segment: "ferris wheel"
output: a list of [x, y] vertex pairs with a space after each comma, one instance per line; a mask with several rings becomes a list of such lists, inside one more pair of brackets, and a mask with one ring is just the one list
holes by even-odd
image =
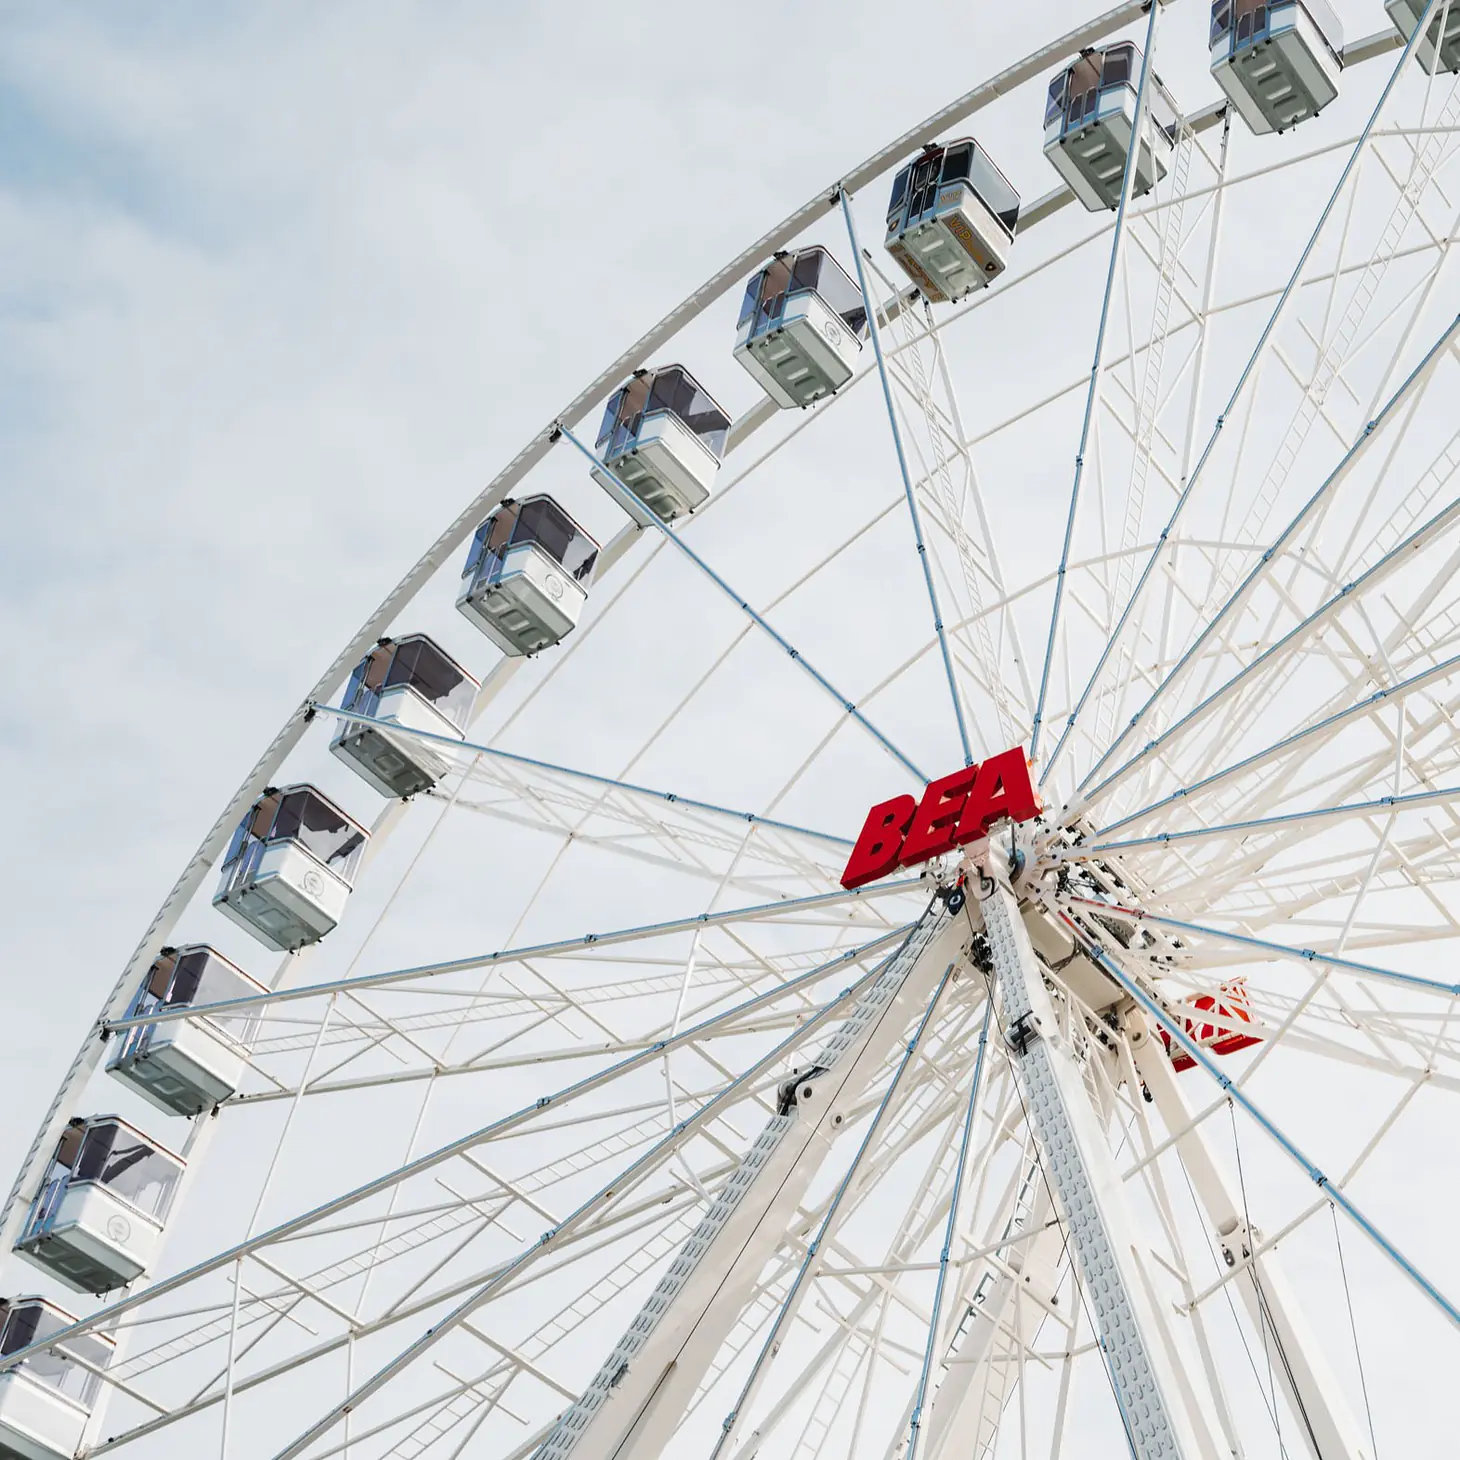
[[1388, 0], [1355, 37], [1324, 0], [1123, 3], [1007, 65], [846, 173], [720, 270], [541, 428], [410, 569], [266, 749], [177, 881], [74, 1057], [11, 1189], [0, 1235], [0, 1457], [171, 1456], [540, 1460], [1061, 1460], [1450, 1454], [1460, 1283], [1454, 1227], [1460, 1098], [1460, 725], [1460, 201], [1460, 2]]

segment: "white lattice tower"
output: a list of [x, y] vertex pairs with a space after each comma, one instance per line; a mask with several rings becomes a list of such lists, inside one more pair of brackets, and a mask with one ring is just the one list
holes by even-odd
[[[1109, 600], [1109, 625], [1112, 630], [1131, 593], [1136, 560], [1129, 550], [1137, 544], [1141, 528], [1148, 480], [1157, 441], [1161, 383], [1180, 262], [1186, 202], [1195, 138], [1185, 121], [1181, 123], [1173, 162], [1169, 197], [1160, 229], [1151, 328], [1132, 434], [1134, 449], [1113, 588]], [[1107, 692], [1101, 696], [1097, 717], [1097, 743], [1108, 741], [1135, 657], [1135, 645], [1128, 636], [1121, 643]]]

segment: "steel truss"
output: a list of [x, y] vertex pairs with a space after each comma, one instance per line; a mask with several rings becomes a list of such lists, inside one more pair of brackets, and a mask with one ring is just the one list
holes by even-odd
[[[3, 1226], [12, 1243], [62, 1128], [97, 1101], [112, 1040], [145, 1021], [253, 1019], [240, 1089], [178, 1139], [190, 1163], [158, 1274], [93, 1304], [52, 1345], [104, 1327], [119, 1340], [81, 1453], [392, 1457], [643, 1455], [991, 1460], [1006, 1456], [1306, 1454], [1328, 1460], [1434, 1447], [1432, 1432], [1385, 1397], [1389, 1309], [1413, 1324], [1415, 1364], [1453, 1339], [1455, 1274], [1383, 1180], [1417, 1127], [1431, 1143], [1460, 1081], [1459, 989], [1432, 955], [1460, 933], [1453, 890], [1460, 867], [1460, 628], [1453, 394], [1460, 306], [1451, 276], [1460, 88], [1419, 71], [1397, 32], [1351, 42], [1345, 77], [1367, 120], [1314, 122], [1312, 146], [1263, 157], [1214, 105], [1182, 118], [1168, 175], [1143, 198], [1128, 177], [1114, 218], [1079, 222], [1060, 188], [1025, 206], [1014, 263], [993, 288], [937, 315], [863, 249], [889, 168], [1012, 92], [1024, 101], [1077, 50], [1129, 32], [1155, 70], [1187, 8], [1126, 4], [1037, 49], [844, 175], [713, 277], [568, 404], [464, 510], [349, 643], [266, 750], [185, 869], [77, 1053], [16, 1181]], [[360, 881], [364, 937], [279, 963], [258, 996], [128, 1018], [129, 999], [158, 948], [197, 926], [205, 882], [233, 825], [264, 786], [312, 768], [355, 660], [446, 578], [466, 538], [497, 503], [580, 458], [584, 417], [777, 249], [841, 224], [871, 313], [871, 350], [840, 393], [794, 418], [759, 403], [733, 423], [716, 492], [694, 519], [607, 543], [584, 624], [553, 654], [490, 669], [463, 742], [413, 731], [451, 764], [431, 793], [380, 809]], [[1043, 822], [849, 895], [836, 885], [863, 806], [1031, 733], [1049, 809]], [[736, 560], [728, 500], [778, 522], [767, 483], [812, 476], [824, 444], [864, 424], [877, 486], [767, 565]], [[543, 716], [602, 692], [592, 668], [628, 629], [689, 664], [608, 753], [542, 750]], [[986, 344], [1053, 297], [1095, 337], [1091, 372], [1021, 356], [1029, 377], [1001, 389]], [[1292, 195], [1332, 160], [1299, 254], [1238, 279], [1254, 198]], [[683, 755], [682, 727], [751, 722], [781, 712], [782, 744], [743, 776]], [[1021, 492], [1062, 478], [1062, 550], [1033, 566], [1010, 461]], [[511, 885], [503, 913], [475, 883], [447, 914], [428, 894], [453, 866], [506, 849], [480, 883]], [[1342, 1130], [1315, 1118], [1290, 1071], [1318, 1071], [1364, 1105]], [[1325, 1267], [1313, 1218], [1328, 1206], [1362, 1246]], [[669, 581], [714, 602], [702, 622], [664, 624]], [[1252, 1154], [1260, 1142], [1308, 1183], [1297, 1197]], [[878, 616], [859, 619], [872, 558], [889, 591]], [[388, 1109], [400, 1119], [356, 1134], [358, 1112]], [[1352, 1343], [1328, 1322], [1343, 1288]]]

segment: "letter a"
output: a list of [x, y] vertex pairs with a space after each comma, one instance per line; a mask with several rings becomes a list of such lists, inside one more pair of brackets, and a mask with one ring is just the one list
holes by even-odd
[[919, 803], [910, 795], [901, 795], [872, 808], [852, 852], [841, 880], [844, 887], [851, 890], [883, 877], [897, 866], [905, 834]]
[[1028, 760], [1022, 748], [1016, 747], [987, 759], [981, 766], [958, 827], [956, 842], [963, 845], [985, 836], [996, 822], [1006, 818], [1019, 822], [1031, 820], [1042, 812], [1043, 806], [1030, 777]]

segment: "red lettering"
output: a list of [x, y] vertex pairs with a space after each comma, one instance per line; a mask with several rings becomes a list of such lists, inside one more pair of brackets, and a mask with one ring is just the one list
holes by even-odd
[[989, 758], [980, 767], [955, 834], [956, 845], [963, 845], [987, 835], [993, 825], [1006, 818], [1021, 822], [1033, 819], [1043, 811], [1042, 803], [1033, 785], [1026, 756], [1021, 748], [1016, 747]]
[[904, 867], [915, 865], [954, 849], [959, 821], [978, 773], [977, 765], [967, 767], [928, 784], [903, 843], [899, 860]]
[[1017, 747], [928, 783], [920, 801], [910, 795], [901, 795], [871, 808], [842, 876], [842, 885], [850, 891], [887, 875], [898, 866], [912, 867], [983, 837], [995, 823], [1007, 818], [1023, 823], [1041, 814], [1044, 807], [1031, 779], [1029, 763], [1023, 751]]
[[917, 810], [918, 802], [910, 795], [901, 795], [872, 808], [851, 854], [841, 880], [845, 889], [854, 889], [885, 876], [897, 866], [907, 830]]

